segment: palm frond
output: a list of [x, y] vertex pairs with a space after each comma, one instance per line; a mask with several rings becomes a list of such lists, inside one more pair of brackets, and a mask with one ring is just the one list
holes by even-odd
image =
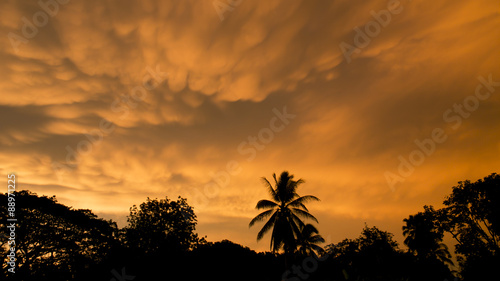
[[299, 234], [300, 234], [300, 229], [302, 229], [305, 225], [305, 223], [295, 214], [291, 212], [291, 215], [293, 220], [298, 226], [299, 229], [296, 230], [296, 233]]
[[[269, 231], [269, 229], [275, 225], [276, 218], [277, 214], [277, 212], [275, 212], [270, 218], [259, 232], [257, 236], [257, 241], [261, 240], [265, 234]], [[270, 212], [269, 211], [265, 211], [268, 212]], [[269, 210], [271, 211], [273, 210]]]
[[275, 182], [275, 186], [278, 186], [278, 181], [275, 173], [273, 173], [273, 178]]
[[321, 254], [325, 252], [325, 250], [321, 247], [317, 245], [311, 244], [310, 247], [319, 254]]
[[[302, 227], [303, 223], [301, 220], [296, 220], [299, 218], [295, 216], [296, 218], [289, 219], [289, 223], [291, 227], [292, 231], [292, 235], [290, 236], [294, 236], [295, 233], [298, 236], [300, 233], [300, 228]], [[294, 239], [296, 237], [291, 237], [291, 239]], [[297, 222], [299, 223], [296, 223]]]
[[267, 179], [268, 178], [262, 177], [261, 179], [263, 183], [268, 190], [268, 191], [270, 194], [272, 199], [276, 201], [277, 201], [278, 198], [277, 197], [276, 191], [271, 184]]
[[321, 235], [317, 234], [318, 235], [315, 235], [309, 238], [308, 241], [311, 243], [324, 243], [325, 241], [323, 237]]
[[305, 183], [305, 180], [301, 179], [300, 179], [296, 181], [295, 180], [295, 184], [297, 187], [301, 184]]
[[313, 215], [308, 212], [305, 211], [301, 209], [295, 208], [291, 208], [292, 212], [304, 218], [307, 218], [312, 220], [318, 223], [318, 221]]
[[314, 233], [319, 233], [317, 229], [314, 225], [310, 224], [306, 224], [301, 231], [302, 236], [306, 237], [310, 237], [313, 236]]
[[278, 206], [278, 204], [269, 200], [263, 199], [258, 202], [256, 206], [257, 209], [270, 209]]
[[304, 203], [311, 201], [320, 201], [316, 196], [308, 195], [304, 196], [302, 196], [290, 202], [285, 206], [290, 207], [295, 207], [299, 208], [300, 207], [304, 209], [305, 211], [309, 211], [308, 210], [305, 206]]
[[263, 220], [272, 214], [276, 210], [268, 210], [261, 213], [254, 218], [253, 218], [249, 224], [249, 227], [251, 227], [257, 222], [259, 222]]

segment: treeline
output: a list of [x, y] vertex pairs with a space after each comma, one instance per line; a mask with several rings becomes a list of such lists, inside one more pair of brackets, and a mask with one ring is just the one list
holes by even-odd
[[[170, 199], [149, 199], [140, 205], [131, 207], [127, 226], [119, 229], [114, 221], [99, 218], [89, 210], [77, 210], [58, 203], [55, 197], [39, 196], [28, 191], [14, 192], [16, 225], [15, 232], [15, 245], [8, 245], [11, 230], [7, 219], [12, 217], [8, 209], [8, 194], [0, 194], [0, 213], [2, 269], [0, 279], [7, 280], [116, 280], [309, 280], [423, 280], [450, 281], [457, 277], [461, 280], [489, 280], [496, 276], [497, 268], [500, 263], [499, 252], [500, 244], [500, 175], [492, 174], [476, 182], [464, 181], [453, 187], [442, 208], [438, 209], [425, 205], [423, 211], [404, 219], [402, 229], [408, 249], [402, 250], [391, 234], [376, 227], [365, 227], [358, 238], [346, 240], [310, 251], [295, 244], [296, 251], [279, 251], [259, 253], [227, 240], [211, 243], [196, 234], [197, 216], [184, 198]], [[458, 261], [459, 272], [451, 272], [451, 255], [443, 240], [445, 234], [451, 235], [456, 242], [455, 251]], [[9, 255], [11, 246], [16, 247], [15, 273], [9, 272]], [[299, 230], [317, 238], [317, 232], [304, 226]]]

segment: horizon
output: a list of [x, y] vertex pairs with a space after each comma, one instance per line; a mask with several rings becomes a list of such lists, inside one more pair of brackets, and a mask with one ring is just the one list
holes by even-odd
[[422, 210], [425, 204], [439, 208], [458, 181], [475, 181], [498, 171], [500, 164], [500, 121], [499, 10], [497, 1], [487, 0], [465, 3], [443, 0], [430, 7], [416, 1], [366, 1], [358, 4], [347, 1], [231, 1], [153, 1], [118, 3], [114, 1], [95, 2], [59, 1], [52, 7], [33, 2], [5, 1], [0, 9], [1, 43], [0, 117], [3, 133], [0, 137], [0, 173], [17, 175], [18, 189], [56, 197], [59, 203], [79, 209], [89, 209], [101, 218], [112, 219], [124, 228], [129, 208], [150, 199], [186, 197], [198, 217], [197, 233], [213, 242], [226, 239], [259, 252], [269, 250], [269, 233], [259, 242], [255, 241], [259, 225], [249, 228], [248, 222], [259, 213], [255, 203], [269, 196], [260, 179], [287, 171], [306, 182], [297, 189], [300, 195], [316, 195], [321, 201], [308, 203], [308, 209], [319, 219], [318, 231], [330, 244], [359, 236], [365, 224], [392, 233], [403, 249], [402, 220]]

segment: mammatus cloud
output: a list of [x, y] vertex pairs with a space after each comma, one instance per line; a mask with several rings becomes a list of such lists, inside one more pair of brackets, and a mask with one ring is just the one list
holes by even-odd
[[[258, 200], [267, 196], [258, 178], [287, 170], [306, 181], [301, 192], [316, 195], [323, 200], [310, 207], [320, 218], [320, 230], [326, 236], [342, 239], [349, 233], [356, 237], [364, 222], [397, 231], [403, 218], [417, 211], [425, 204], [439, 205], [458, 180], [482, 178], [499, 167], [499, 86], [499, 10], [496, 2], [487, 0], [472, 2], [438, 1], [431, 7], [420, 1], [287, 1], [99, 1], [12, 1], [0, 3], [1, 65], [0, 94], [0, 172], [17, 172], [22, 187], [43, 194], [58, 196], [60, 201], [78, 208], [89, 208], [123, 222], [130, 206], [141, 203], [147, 197], [186, 196], [200, 216], [199, 229], [211, 239], [228, 238], [257, 249], [267, 249], [267, 243], [256, 244], [254, 233], [246, 227]], [[402, 158], [409, 161], [411, 152], [420, 149], [426, 158], [391, 189], [385, 176], [387, 171], [397, 175]], [[428, 155], [416, 144], [432, 138], [436, 127], [448, 136]], [[284, 109], [295, 118], [280, 120], [275, 111]], [[480, 94], [490, 93], [489, 98], [474, 100], [478, 85], [483, 85]], [[348, 57], [341, 47], [343, 41], [353, 47]], [[368, 45], [356, 45], [356, 39], [363, 41], [360, 31], [369, 39]], [[461, 105], [467, 110], [463, 116], [456, 108]], [[63, 171], [54, 167], [54, 162], [64, 166]], [[478, 76], [492, 82], [481, 83]]]

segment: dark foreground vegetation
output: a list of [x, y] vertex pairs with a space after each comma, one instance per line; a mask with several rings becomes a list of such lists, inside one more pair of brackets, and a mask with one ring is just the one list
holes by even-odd
[[[16, 264], [15, 273], [9, 272], [10, 267], [8, 263], [10, 229], [9, 225], [8, 194], [0, 194], [0, 214], [2, 266], [0, 280], [111, 280], [115, 281], [134, 280], [379, 280], [462, 280], [497, 280], [500, 261], [500, 175], [492, 174], [476, 182], [464, 181], [453, 187], [442, 208], [438, 209], [425, 205], [422, 211], [403, 220], [404, 244], [409, 248], [403, 251], [394, 240], [392, 234], [374, 227], [364, 227], [359, 237], [320, 247], [324, 241], [314, 225], [305, 220], [317, 221], [304, 204], [320, 200], [312, 195], [298, 196], [297, 189], [303, 180], [294, 180], [292, 175], [284, 172], [271, 183], [265, 178], [264, 183], [270, 194], [270, 200], [264, 199], [257, 203], [257, 208], [265, 210], [250, 222], [251, 226], [262, 221], [263, 225], [258, 234], [258, 239], [271, 230], [271, 252], [259, 253], [227, 240], [213, 243], [199, 237], [195, 229], [197, 219], [193, 209], [183, 198], [154, 200], [149, 199], [140, 205], [131, 207], [127, 228], [118, 228], [116, 223], [99, 218], [89, 210], [76, 210], [59, 203], [55, 197], [39, 196], [28, 191], [15, 192], [16, 216], [15, 240]], [[451, 255], [443, 240], [444, 235], [451, 235], [455, 241], [455, 250], [459, 271], [451, 272]]]

